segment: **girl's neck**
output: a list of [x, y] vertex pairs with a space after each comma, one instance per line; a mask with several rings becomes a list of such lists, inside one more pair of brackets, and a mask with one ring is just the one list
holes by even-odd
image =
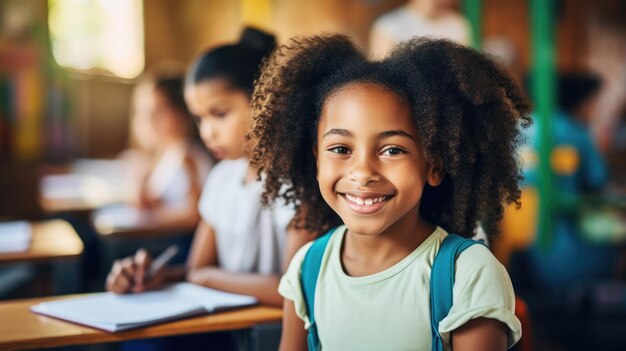
[[244, 184], [248, 184], [257, 180], [258, 176], [258, 169], [250, 164], [249, 164], [244, 180]]
[[374, 274], [393, 266], [411, 253], [434, 231], [435, 227], [419, 215], [419, 205], [411, 211], [400, 220], [389, 227], [379, 234], [375, 235], [363, 235], [352, 233], [348, 230], [344, 239], [341, 256], [346, 273], [353, 276], [361, 276]]
[[163, 155], [170, 150], [177, 148], [182, 147], [186, 145], [186, 141], [182, 138], [164, 138], [161, 143], [156, 150], [156, 155], [160, 156], [159, 157]]
[[248, 168], [246, 175], [244, 179], [244, 184], [248, 184], [248, 183], [256, 181], [258, 177], [258, 168], [254, 167], [250, 162], [252, 158], [252, 151], [251, 147], [247, 146], [246, 146], [244, 150], [244, 154], [243, 158], [247, 160], [249, 165]]

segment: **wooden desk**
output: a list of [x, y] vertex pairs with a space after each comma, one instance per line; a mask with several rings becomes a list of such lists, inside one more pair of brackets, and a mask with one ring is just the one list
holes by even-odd
[[81, 269], [78, 258], [83, 252], [84, 247], [80, 238], [72, 226], [66, 221], [57, 219], [39, 222], [32, 222], [32, 239], [29, 247], [27, 251], [0, 253], [0, 264], [10, 264], [19, 262], [36, 263], [50, 263], [52, 268], [53, 284], [52, 290], [55, 294], [72, 293], [79, 292]]
[[48, 220], [50, 221], [36, 222], [32, 222], [32, 239], [31, 244], [28, 250], [20, 252], [0, 253], [0, 263], [29, 262], [36, 262], [58, 260], [75, 258], [82, 254], [83, 250], [83, 244], [78, 235], [71, 225], [67, 222], [63, 220]]
[[91, 223], [100, 237], [106, 240], [119, 239], [137, 239], [148, 240], [168, 238], [188, 235], [194, 233], [196, 226], [188, 227], [172, 227], [149, 225], [140, 225], [132, 227], [122, 227], [99, 225], [92, 220]]
[[22, 350], [44, 348], [69, 345], [82, 345], [109, 342], [117, 342], [136, 339], [221, 331], [248, 329], [264, 323], [280, 322], [282, 315], [282, 310], [278, 308], [259, 306], [191, 318], [113, 334], [35, 314], [29, 311], [30, 306], [45, 301], [66, 298], [70, 296], [54, 297], [0, 302], [0, 350]]

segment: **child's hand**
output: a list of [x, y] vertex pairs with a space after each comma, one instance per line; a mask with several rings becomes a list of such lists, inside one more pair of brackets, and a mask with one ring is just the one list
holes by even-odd
[[164, 283], [164, 274], [162, 270], [158, 271], [153, 276], [147, 276], [152, 259], [149, 253], [143, 249], [139, 249], [135, 255], [124, 259], [115, 261], [111, 271], [106, 280], [106, 290], [116, 293], [121, 294], [132, 292], [138, 293], [143, 291], [156, 289]]

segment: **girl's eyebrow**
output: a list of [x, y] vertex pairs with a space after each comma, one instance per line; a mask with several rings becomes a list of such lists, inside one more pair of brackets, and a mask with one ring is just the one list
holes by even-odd
[[[406, 137], [416, 142], [416, 138], [404, 131], [400, 130], [391, 130], [389, 131], [385, 131], [379, 134], [378, 139], [383, 139], [395, 136], [399, 136]], [[353, 136], [352, 132], [346, 129], [333, 128], [323, 134], [322, 139], [328, 136], [333, 135], [338, 135], [342, 136], [349, 137]]]
[[401, 130], [390, 130], [392, 131], [387, 131], [380, 133], [378, 139], [382, 139], [391, 137], [396, 136], [401, 136], [409, 138], [414, 141], [416, 141], [416, 138], [408, 133]]
[[351, 137], [353, 134], [349, 131], [345, 129], [341, 129], [333, 128], [323, 134], [322, 139], [323, 139], [328, 136], [333, 135], [338, 135], [342, 136]]

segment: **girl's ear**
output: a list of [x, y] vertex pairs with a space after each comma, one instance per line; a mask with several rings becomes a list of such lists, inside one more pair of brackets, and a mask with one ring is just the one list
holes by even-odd
[[431, 167], [427, 178], [427, 182], [430, 186], [434, 187], [439, 185], [442, 182], [444, 174], [443, 164], [440, 159], [436, 158], [431, 164]]

